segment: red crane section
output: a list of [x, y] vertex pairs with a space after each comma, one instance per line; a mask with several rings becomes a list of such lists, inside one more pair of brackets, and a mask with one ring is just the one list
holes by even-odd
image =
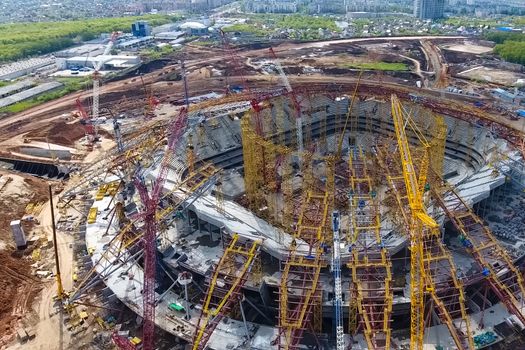
[[168, 133], [168, 144], [163, 158], [161, 164], [159, 173], [150, 192], [149, 192], [139, 172], [135, 175], [134, 183], [140, 195], [143, 206], [141, 214], [145, 222], [144, 228], [145, 232], [143, 239], [144, 255], [144, 277], [143, 300], [143, 350], [154, 350], [155, 303], [156, 252], [156, 235], [157, 229], [156, 212], [160, 196], [169, 171], [169, 164], [171, 163], [175, 149], [187, 125], [187, 110], [184, 106], [177, 117], [173, 119], [169, 126]]

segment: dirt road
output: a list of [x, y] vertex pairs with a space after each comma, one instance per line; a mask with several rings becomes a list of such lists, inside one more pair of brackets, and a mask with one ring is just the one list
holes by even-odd
[[[51, 283], [42, 291], [40, 303], [37, 308], [39, 321], [35, 328], [36, 330], [36, 335], [35, 339], [29, 342], [24, 349], [44, 350], [59, 349], [69, 349], [70, 338], [68, 332], [65, 328], [62, 316], [54, 305], [53, 296], [57, 295], [57, 287], [56, 283]], [[57, 238], [62, 279], [65, 291], [72, 289], [72, 277], [73, 255], [70, 246], [73, 242], [73, 237], [65, 233], [58, 232]], [[44, 227], [46, 234], [50, 237], [52, 236], [51, 223], [51, 209], [48, 201], [42, 211], [39, 218], [42, 226]], [[56, 209], [54, 214], [58, 215]], [[59, 200], [56, 197], [55, 203]]]

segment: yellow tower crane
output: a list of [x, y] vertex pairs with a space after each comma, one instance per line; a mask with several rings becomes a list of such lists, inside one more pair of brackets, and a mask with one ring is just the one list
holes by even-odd
[[[403, 175], [407, 191], [407, 195], [411, 214], [409, 231], [411, 259], [410, 286], [411, 308], [411, 338], [410, 342], [412, 350], [423, 350], [424, 326], [424, 287], [426, 278], [423, 260], [424, 256], [423, 241], [423, 234], [425, 229], [434, 229], [438, 227], [437, 223], [426, 213], [423, 204], [423, 194], [422, 187], [426, 178], [426, 170], [420, 171], [420, 178], [418, 179], [412, 159], [407, 136], [405, 132], [405, 122], [401, 104], [397, 96], [392, 95], [392, 112], [401, 160]], [[421, 169], [428, 168], [428, 156], [424, 156], [423, 163]]]

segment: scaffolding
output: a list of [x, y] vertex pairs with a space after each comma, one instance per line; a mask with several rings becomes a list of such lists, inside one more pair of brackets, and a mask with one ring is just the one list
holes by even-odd
[[[457, 271], [449, 252], [443, 244], [439, 230], [428, 230], [423, 237], [423, 259], [426, 279], [424, 280], [426, 293], [430, 294], [431, 299], [437, 310], [437, 314], [440, 319], [447, 327], [458, 349], [474, 349], [474, 345], [465, 303], [465, 295], [463, 286], [457, 277]], [[376, 147], [376, 154], [378, 161], [385, 173], [389, 187], [395, 195], [398, 208], [398, 212], [403, 219], [404, 225], [403, 230], [407, 231], [410, 224], [410, 211], [407, 194], [401, 167], [394, 151], [380, 147]]]
[[368, 172], [365, 156], [363, 150], [359, 148], [350, 148], [349, 161], [350, 178], [349, 225], [347, 240], [351, 243], [351, 258], [348, 266], [352, 271], [352, 288], [351, 293], [356, 297], [355, 304], [350, 302], [350, 329], [355, 328], [355, 311], [359, 313], [359, 325], [363, 330], [369, 349], [390, 349], [391, 328], [390, 324], [393, 299], [391, 261], [380, 234], [381, 225], [378, 198], [372, 186], [372, 182]]
[[329, 193], [315, 193], [309, 190], [306, 194], [292, 242], [290, 246], [289, 255], [283, 267], [279, 295], [279, 322], [278, 349], [298, 349], [301, 341], [303, 332], [307, 330], [313, 331], [314, 308], [322, 302], [318, 283], [321, 269], [325, 264], [323, 256], [325, 252], [325, 235], [329, 205]]
[[441, 179], [433, 186], [432, 195], [438, 206], [442, 208], [445, 213], [460, 234], [460, 240], [464, 248], [471, 254], [478, 264], [481, 271], [481, 275], [487, 278], [492, 290], [505, 305], [509, 311], [525, 324], [525, 311], [524, 307], [525, 287], [522, 274], [515, 265], [505, 249], [501, 247], [490, 230], [461, 197], [446, 181]]
[[259, 252], [260, 242], [256, 241], [245, 242], [241, 242], [238, 235], [234, 234], [231, 241], [227, 247], [209, 279], [208, 288], [203, 301], [201, 313], [196, 327], [196, 331], [193, 337], [192, 350], [204, 350], [213, 332], [220, 321], [242, 298], [241, 288], [246, 281]]

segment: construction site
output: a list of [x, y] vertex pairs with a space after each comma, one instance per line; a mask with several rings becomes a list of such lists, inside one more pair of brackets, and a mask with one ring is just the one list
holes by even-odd
[[[225, 34], [221, 48], [189, 46], [170, 60], [151, 63], [135, 75], [106, 83], [95, 75], [93, 88], [0, 120], [2, 149], [0, 187], [11, 209], [2, 222], [18, 221], [26, 236], [15, 255], [4, 254], [12, 283], [0, 300], [13, 300], [13, 307], [0, 310], [5, 332], [0, 345], [15, 349], [261, 349], [522, 349], [525, 345], [525, 282], [523, 277], [525, 250], [524, 140], [523, 121], [511, 118], [485, 89], [487, 83], [454, 79], [441, 48], [465, 45], [464, 37], [380, 38], [233, 48]], [[405, 63], [408, 71], [386, 72], [347, 67], [344, 62], [362, 63], [368, 60]], [[452, 91], [448, 86], [468, 86], [469, 94]]]

